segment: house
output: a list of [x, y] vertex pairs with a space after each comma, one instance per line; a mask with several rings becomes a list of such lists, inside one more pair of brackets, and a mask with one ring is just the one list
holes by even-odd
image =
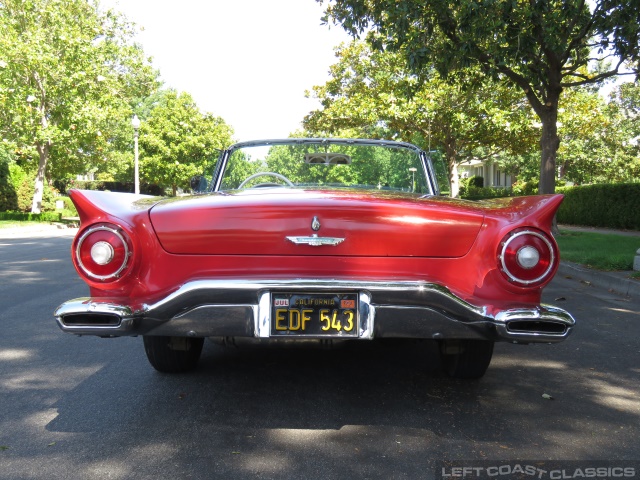
[[506, 173], [500, 169], [500, 165], [496, 164], [495, 162], [487, 163], [481, 160], [473, 159], [459, 164], [458, 169], [460, 178], [468, 178], [474, 176], [484, 177], [484, 187], [505, 188], [510, 188], [515, 181], [515, 176]]

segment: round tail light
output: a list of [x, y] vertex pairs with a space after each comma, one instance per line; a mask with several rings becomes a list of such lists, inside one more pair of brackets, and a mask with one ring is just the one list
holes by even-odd
[[523, 286], [537, 286], [550, 279], [557, 263], [557, 248], [554, 242], [542, 232], [530, 229], [517, 229], [505, 236], [499, 246], [498, 258], [500, 269], [510, 282]]
[[120, 228], [114, 225], [98, 225], [90, 228], [80, 236], [76, 246], [76, 258], [79, 268], [90, 278], [103, 281], [112, 281], [120, 277], [127, 268], [131, 251], [126, 235]]

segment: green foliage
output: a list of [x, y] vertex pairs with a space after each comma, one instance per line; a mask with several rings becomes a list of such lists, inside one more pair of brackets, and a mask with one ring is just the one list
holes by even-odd
[[178, 93], [173, 90], [165, 90], [156, 95], [154, 103], [149, 107], [147, 117], [141, 117], [140, 138], [140, 178], [150, 182], [173, 188], [175, 194], [176, 187], [189, 188], [192, 176], [205, 174], [210, 177], [213, 168], [214, 159], [218, 157], [218, 151], [232, 144], [232, 129], [220, 118], [208, 113], [201, 113], [191, 96], [186, 93]]
[[0, 163], [0, 211], [15, 210], [18, 208], [16, 191], [10, 181], [8, 165], [4, 163]]
[[[408, 191], [418, 191], [426, 193], [426, 187], [421, 175], [412, 176], [410, 168], [422, 170], [419, 163], [419, 158], [415, 153], [402, 149], [377, 148], [354, 146], [335, 145], [326, 150], [330, 152], [338, 152], [349, 156], [352, 162], [348, 165], [336, 165], [332, 166], [307, 164], [302, 161], [300, 147], [274, 147], [266, 160], [268, 170], [283, 172], [294, 183], [308, 183], [324, 185], [335, 184], [357, 186], [372, 186], [402, 188]], [[411, 186], [415, 178], [416, 186]]]
[[440, 194], [443, 195], [450, 196], [451, 190], [450, 191], [449, 175], [445, 160], [442, 155], [439, 151], [432, 151], [430, 154], [430, 158], [435, 172], [436, 180], [440, 190]]
[[[555, 188], [556, 156], [560, 140], [557, 133], [557, 120], [561, 91], [577, 86], [595, 84], [618, 74], [620, 66], [626, 62], [637, 63], [640, 52], [640, 2], [633, 0], [614, 2], [607, 0], [550, 0], [529, 2], [460, 0], [455, 2], [445, 0], [329, 0], [324, 20], [338, 23], [355, 36], [364, 35], [375, 49], [402, 53], [412, 71], [423, 76], [435, 68], [444, 78], [464, 76], [469, 67], [476, 66], [493, 79], [518, 86], [541, 121], [541, 158], [540, 191], [551, 194]], [[588, 69], [597, 64], [595, 71]]]
[[58, 212], [45, 212], [37, 214], [30, 213], [16, 212], [0, 212], [0, 220], [5, 221], [11, 220], [20, 221], [32, 221], [53, 222], [57, 222], [61, 221], [62, 214]]
[[632, 97], [636, 89], [631, 84], [616, 89], [608, 103], [600, 94], [584, 88], [574, 89], [562, 95], [563, 107], [559, 115], [559, 132], [562, 142], [558, 151], [558, 162], [562, 179], [576, 183], [622, 183], [640, 180], [640, 151], [637, 140], [640, 130], [637, 125], [636, 113], [632, 106]]
[[468, 177], [464, 177], [460, 179], [460, 190], [459, 195], [461, 198], [474, 200], [488, 198], [494, 198], [498, 197], [509, 196], [510, 192], [510, 189], [492, 188], [490, 187], [484, 188], [484, 178], [481, 176], [474, 176]]
[[78, 215], [77, 210], [70, 197], [66, 196], [59, 196], [55, 198], [55, 202], [62, 201], [64, 205], [63, 211], [58, 210], [56, 211], [60, 212], [63, 217], [77, 217]]
[[457, 191], [457, 164], [473, 157], [477, 148], [483, 148], [492, 153], [503, 151], [522, 153], [533, 146], [534, 134], [529, 109], [517, 90], [481, 77], [480, 70], [466, 69], [456, 83], [446, 82], [435, 70], [429, 69], [420, 79], [408, 69], [400, 53], [375, 51], [362, 42], [354, 42], [337, 49], [338, 62], [330, 68], [332, 77], [324, 86], [313, 87], [313, 96], [320, 100], [323, 108], [310, 113], [304, 120], [305, 128], [314, 134], [333, 135], [346, 129], [354, 129], [364, 137], [402, 139], [419, 145], [426, 149], [435, 148], [441, 151], [446, 163], [448, 179], [454, 197]]
[[0, 144], [0, 211], [13, 210], [17, 210], [17, 197], [15, 188], [12, 181], [10, 166], [11, 158], [4, 148]]
[[223, 190], [234, 189], [238, 187], [245, 179], [252, 175], [261, 171], [267, 171], [268, 169], [264, 162], [260, 160], [251, 158], [242, 152], [238, 151], [230, 156], [224, 176], [222, 187]]
[[[585, 87], [568, 89], [563, 92], [560, 100], [562, 105], [558, 112], [558, 134], [562, 141], [557, 152], [557, 163], [561, 181], [556, 180], [556, 188], [563, 181], [579, 184], [592, 183], [620, 183], [640, 181], [640, 148], [637, 140], [640, 135], [640, 125], [636, 117], [633, 98], [637, 87], [632, 82], [616, 88], [608, 101], [599, 93], [592, 88]], [[528, 154], [514, 156], [507, 152], [501, 153], [493, 158], [494, 163], [499, 164], [500, 169], [515, 176], [522, 181], [538, 181], [540, 173], [540, 159], [537, 150], [532, 149]], [[479, 157], [486, 158], [485, 152], [480, 152]]]
[[14, 163], [9, 163], [9, 169], [10, 179], [13, 186], [16, 191], [25, 181], [29, 181], [32, 178], [28, 174], [23, 168], [18, 165]]
[[640, 182], [630, 184], [601, 184], [573, 187], [564, 187], [558, 188], [558, 193], [563, 193], [565, 198], [558, 211], [557, 216], [558, 223], [620, 229], [631, 229], [640, 230]]
[[130, 137], [131, 104], [138, 98], [148, 95], [156, 86], [156, 75], [140, 48], [133, 41], [135, 27], [113, 11], [101, 11], [96, 1], [78, 0], [7, 0], [0, 3], [0, 136], [15, 144], [19, 162], [30, 165], [35, 174], [34, 209], [38, 210], [46, 173], [55, 178], [71, 173], [93, 171], [106, 160], [108, 151], [123, 128], [127, 128]]
[[494, 161], [499, 165], [501, 170], [516, 177], [521, 182], [526, 182], [535, 181], [537, 186], [539, 183], [540, 165], [539, 150], [533, 150], [526, 154], [512, 156], [514, 155], [502, 154], [498, 155]]
[[483, 188], [484, 186], [484, 178], [481, 176], [473, 176], [469, 177], [467, 182], [467, 186], [472, 187], [479, 188]]
[[486, 199], [508, 197], [513, 196], [513, 191], [508, 188], [477, 187], [470, 185], [463, 190], [465, 191], [461, 191], [460, 197], [464, 199], [473, 200], [481, 200]]
[[513, 194], [516, 196], [538, 195], [538, 183], [537, 179], [532, 181], [517, 181], [512, 187]]
[[[19, 186], [16, 192], [17, 198], [18, 210], [25, 212], [31, 211], [33, 195], [34, 195], [34, 186], [32, 182], [28, 180], [24, 180]], [[58, 194], [57, 190], [53, 187], [48, 185], [44, 185], [43, 196], [41, 207], [41, 212], [48, 212], [55, 211], [55, 200]]]
[[[612, 96], [624, 111], [629, 118], [637, 119], [640, 114], [640, 84], [637, 80], [634, 82], [629, 82], [621, 84], [615, 91], [614, 89]], [[637, 122], [633, 122], [628, 126], [632, 130], [631, 134], [637, 136], [640, 132], [640, 126]]]

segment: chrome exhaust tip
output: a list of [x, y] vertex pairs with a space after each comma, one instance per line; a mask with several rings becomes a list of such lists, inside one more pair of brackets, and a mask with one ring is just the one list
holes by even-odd
[[543, 335], [566, 335], [568, 328], [567, 324], [550, 321], [520, 320], [517, 320], [506, 322], [506, 328], [508, 332], [515, 333], [540, 334]]
[[106, 313], [75, 313], [71, 314], [61, 315], [59, 317], [62, 324], [68, 327], [78, 327], [105, 326], [116, 327], [120, 325], [122, 320], [118, 315]]

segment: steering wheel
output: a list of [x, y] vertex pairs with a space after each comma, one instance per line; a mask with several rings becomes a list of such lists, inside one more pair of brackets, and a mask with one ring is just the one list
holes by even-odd
[[[255, 178], [262, 176], [272, 176], [285, 182], [289, 187], [294, 187], [294, 184], [288, 179], [284, 176], [280, 174], [273, 172], [258, 172], [248, 177], [243, 181], [241, 183], [238, 187], [238, 189], [242, 188], [250, 181]], [[269, 184], [264, 184], [264, 186], [279, 186], [279, 184], [267, 183]]]

